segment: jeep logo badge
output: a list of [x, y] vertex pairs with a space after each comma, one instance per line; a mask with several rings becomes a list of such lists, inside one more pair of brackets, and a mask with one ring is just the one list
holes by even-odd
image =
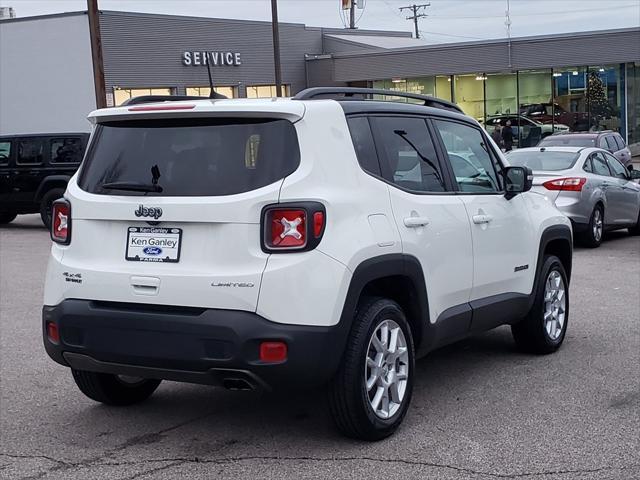
[[152, 217], [155, 219], [161, 217], [163, 212], [161, 208], [151, 207], [144, 207], [143, 205], [139, 205], [138, 209], [134, 212], [137, 217]]

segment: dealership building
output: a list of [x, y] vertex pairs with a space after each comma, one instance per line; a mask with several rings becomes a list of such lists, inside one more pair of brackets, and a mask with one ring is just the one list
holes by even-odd
[[[310, 86], [363, 86], [431, 95], [456, 102], [466, 113], [485, 123], [492, 116], [522, 113], [545, 123], [561, 122], [576, 130], [617, 129], [630, 144], [640, 144], [640, 28], [434, 45], [413, 39], [410, 32], [338, 29], [311, 27], [300, 24], [280, 23], [283, 91], [288, 96]], [[207, 61], [210, 65], [217, 91], [229, 97], [275, 97], [271, 24], [266, 22], [104, 11], [99, 13], [106, 105], [117, 105], [133, 96], [148, 94], [209, 95]], [[0, 135], [89, 130], [85, 115], [97, 105], [88, 16], [85, 11], [0, 20]]]

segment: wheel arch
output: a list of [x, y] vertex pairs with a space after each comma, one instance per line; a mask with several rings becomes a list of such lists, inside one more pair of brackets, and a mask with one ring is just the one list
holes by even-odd
[[567, 279], [570, 283], [572, 268], [573, 243], [571, 228], [565, 225], [553, 225], [545, 229], [542, 233], [539, 248], [536, 270], [535, 282], [532, 290], [531, 299], [535, 296], [545, 255], [554, 255], [559, 258], [565, 270]]
[[347, 334], [351, 331], [353, 319], [357, 313], [361, 299], [365, 296], [378, 296], [390, 299], [398, 303], [402, 307], [412, 331], [416, 352], [424, 340], [429, 321], [429, 311], [426, 287], [422, 268], [418, 259], [410, 255], [398, 254], [389, 254], [368, 259], [361, 263], [354, 271], [347, 293], [340, 321], [344, 326], [348, 325]]
[[36, 191], [34, 198], [36, 202], [41, 201], [45, 194], [50, 190], [54, 188], [61, 188], [66, 189], [68, 183], [72, 176], [64, 175], [52, 175], [44, 178], [40, 183]]

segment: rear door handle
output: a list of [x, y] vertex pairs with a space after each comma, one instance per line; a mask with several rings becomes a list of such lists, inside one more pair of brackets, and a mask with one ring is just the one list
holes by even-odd
[[430, 220], [425, 217], [406, 217], [408, 218], [404, 218], [403, 222], [406, 227], [411, 228], [416, 228], [428, 225]]
[[472, 218], [474, 224], [486, 224], [492, 221], [493, 217], [491, 215], [483, 214], [477, 214], [479, 215], [474, 215]]

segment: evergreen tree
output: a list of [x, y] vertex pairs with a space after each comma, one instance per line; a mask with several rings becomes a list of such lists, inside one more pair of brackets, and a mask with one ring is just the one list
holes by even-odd
[[613, 110], [608, 100], [606, 88], [604, 83], [597, 71], [590, 71], [588, 77], [588, 89], [587, 93], [588, 105], [590, 110], [591, 124], [598, 127], [601, 121], [612, 116]]

